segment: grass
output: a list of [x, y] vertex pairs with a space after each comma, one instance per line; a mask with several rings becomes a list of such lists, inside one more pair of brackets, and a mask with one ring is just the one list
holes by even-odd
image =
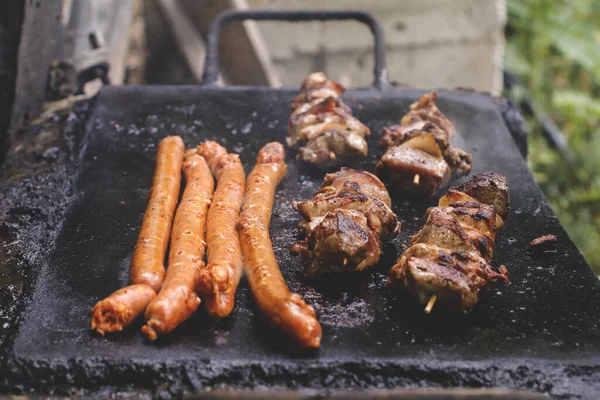
[[[507, 46], [505, 60], [506, 69], [518, 76], [537, 106], [538, 111], [551, 117], [566, 135], [572, 157], [565, 157], [549, 146], [542, 134], [539, 122], [530, 117], [527, 121], [530, 134], [529, 141], [530, 150], [528, 162], [533, 173], [565, 228], [594, 270], [600, 274], [600, 253], [596, 250], [600, 244], [600, 129], [600, 29], [600, 0], [508, 0]], [[523, 91], [516, 90], [506, 94], [518, 98], [524, 95]]]

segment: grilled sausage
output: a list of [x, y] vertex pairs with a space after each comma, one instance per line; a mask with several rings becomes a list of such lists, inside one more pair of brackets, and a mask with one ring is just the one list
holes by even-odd
[[167, 334], [192, 315], [199, 305], [200, 300], [195, 292], [195, 288], [201, 270], [203, 266], [203, 260], [206, 244], [204, 240], [204, 233], [207, 210], [210, 203], [214, 188], [214, 180], [204, 158], [198, 155], [194, 155], [184, 161], [183, 170], [186, 180], [186, 185], [181, 202], [177, 210], [173, 225], [167, 274], [163, 286], [154, 300], [149, 304], [145, 314], [147, 324], [142, 327], [142, 332], [151, 340], [155, 340], [157, 335]]
[[244, 194], [245, 180], [245, 175], [243, 167], [237, 154], [228, 154], [226, 149], [215, 142], [207, 141], [198, 147], [198, 153], [205, 158], [214, 176], [217, 180], [217, 187], [208, 213], [206, 229], [208, 264], [201, 272], [199, 281], [196, 290], [203, 300], [207, 314], [214, 318], [224, 318], [230, 314], [234, 305], [234, 296], [242, 274], [243, 264], [237, 224]]
[[239, 223], [241, 245], [244, 258], [246, 275], [254, 298], [259, 308], [270, 322], [305, 348], [319, 348], [322, 332], [313, 308], [305, 303], [299, 295], [290, 292], [278, 267], [268, 230], [274, 199], [275, 188], [286, 174], [286, 166], [284, 162], [284, 149], [280, 143], [273, 142], [267, 144], [259, 151], [255, 167], [247, 178], [245, 196]]
[[181, 177], [181, 169], [184, 152], [184, 142], [179, 136], [168, 136], [159, 143], [156, 162], [156, 167], [153, 179], [153, 184], [148, 195], [149, 201], [142, 223], [130, 268], [130, 280], [132, 284], [146, 284], [158, 292], [163, 282], [165, 274], [164, 262], [173, 216], [177, 203], [179, 194]]
[[156, 292], [149, 286], [145, 284], [134, 284], [116, 291], [106, 298], [98, 302], [91, 311], [91, 329], [96, 331], [102, 335], [106, 332], [112, 332], [121, 331], [140, 315], [144, 312], [150, 301], [156, 296]]

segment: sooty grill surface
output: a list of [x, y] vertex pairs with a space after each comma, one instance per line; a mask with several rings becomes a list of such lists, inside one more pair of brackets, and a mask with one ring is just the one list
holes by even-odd
[[[425, 209], [437, 202], [392, 192], [394, 209], [402, 221], [402, 233], [385, 247], [382, 260], [373, 272], [349, 277], [325, 278], [311, 285], [303, 282], [301, 259], [290, 255], [288, 248], [298, 238], [296, 226], [300, 218], [291, 208], [290, 201], [309, 199], [320, 186], [324, 174], [299, 162], [288, 152], [288, 174], [276, 193], [271, 232], [274, 248], [282, 271], [291, 289], [301, 294], [316, 310], [324, 330], [321, 350], [303, 355], [263, 321], [252, 301], [246, 281], [240, 284], [233, 315], [216, 323], [199, 312], [168, 337], [151, 344], [142, 339], [139, 322], [122, 333], [101, 337], [90, 333], [88, 311], [96, 301], [127, 284], [129, 263], [145, 206], [145, 198], [152, 179], [156, 146], [161, 137], [171, 134], [181, 135], [189, 147], [211, 138], [240, 154], [248, 174], [259, 147], [271, 140], [284, 141], [290, 103], [295, 91], [283, 90], [182, 87], [106, 88], [101, 93], [88, 123], [76, 185], [78, 198], [71, 206], [53, 251], [43, 264], [34, 293], [14, 345], [14, 355], [25, 379], [48, 391], [48, 387], [93, 388], [105, 386], [155, 389], [164, 385], [193, 390], [209, 386], [246, 387], [303, 387], [480, 386], [510, 386], [548, 392], [555, 395], [588, 394], [600, 389], [598, 363], [600, 307], [600, 284], [555, 217], [508, 132], [493, 98], [473, 93], [440, 92], [439, 107], [454, 121], [459, 134], [454, 143], [473, 154], [474, 173], [492, 169], [509, 177], [512, 212], [498, 244], [493, 265], [507, 264], [512, 284], [490, 286], [482, 291], [479, 304], [467, 314], [453, 314], [436, 307], [430, 316], [409, 295], [384, 288], [386, 274], [402, 248], [424, 223]], [[357, 117], [373, 129], [368, 159], [349, 167], [372, 170], [381, 153], [377, 145], [381, 127], [397, 122], [420, 93], [411, 89], [397, 89], [390, 92], [350, 91], [344, 96]], [[545, 234], [558, 235], [557, 251], [536, 259], [529, 256], [525, 248], [532, 239]]]

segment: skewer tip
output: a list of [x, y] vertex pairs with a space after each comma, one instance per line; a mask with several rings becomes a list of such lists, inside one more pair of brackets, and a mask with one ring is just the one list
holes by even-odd
[[335, 160], [336, 158], [336, 154], [332, 151], [331, 150], [329, 154], [330, 158], [330, 159]]
[[415, 174], [414, 177], [413, 182], [415, 185], [419, 185], [420, 181], [420, 176], [419, 174]]
[[428, 314], [430, 313], [437, 299], [437, 294], [436, 296], [435, 294], [431, 296], [428, 303], [425, 308], [425, 313]]
[[347, 264], [348, 260], [348, 258], [344, 258], [343, 261], [343, 265], [345, 266]]

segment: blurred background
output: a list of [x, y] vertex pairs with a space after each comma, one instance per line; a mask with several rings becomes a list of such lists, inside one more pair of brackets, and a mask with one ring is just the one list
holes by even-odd
[[[228, 9], [264, 8], [287, 9], [329, 8], [364, 9], [374, 14], [385, 27], [390, 80], [397, 84], [428, 88], [465, 88], [507, 97], [524, 115], [529, 136], [529, 166], [563, 224], [596, 272], [600, 274], [600, 255], [595, 252], [600, 240], [600, 136], [597, 131], [600, 119], [600, 0], [327, 0], [65, 0], [59, 1], [13, 0], [0, 3], [0, 162], [17, 146], [22, 132], [48, 114], [94, 94], [103, 83], [122, 84], [197, 84], [201, 81], [206, 39], [210, 23], [217, 14]], [[222, 34], [220, 58], [222, 84], [282, 86], [297, 87], [308, 72], [320, 70], [349, 87], [362, 87], [372, 84], [372, 38], [367, 28], [356, 22], [303, 23], [247, 22], [229, 25]]]

